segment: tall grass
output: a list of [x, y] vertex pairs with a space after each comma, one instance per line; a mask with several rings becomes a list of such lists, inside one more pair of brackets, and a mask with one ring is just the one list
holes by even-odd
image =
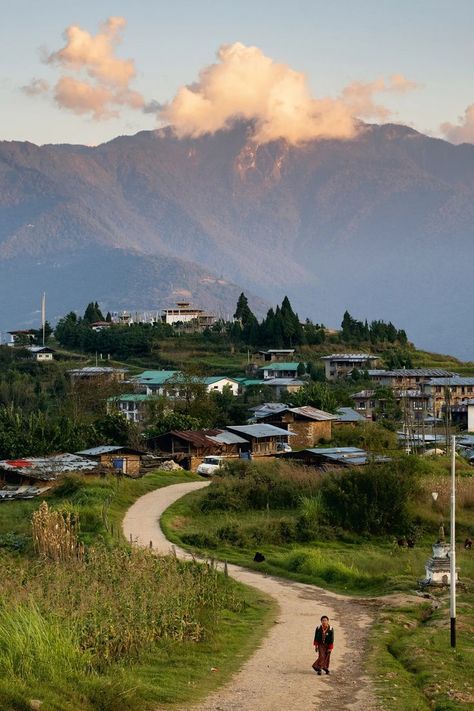
[[0, 674], [12, 678], [16, 677], [24, 680], [39, 679], [49, 679], [58, 671], [67, 678], [80, 674], [85, 674], [91, 672], [91, 656], [87, 651], [80, 649], [75, 638], [75, 630], [41, 612], [33, 599], [16, 605], [3, 602], [0, 606]]

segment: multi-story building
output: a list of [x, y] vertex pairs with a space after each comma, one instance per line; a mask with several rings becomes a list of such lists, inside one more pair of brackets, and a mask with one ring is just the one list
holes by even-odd
[[474, 398], [474, 377], [463, 377], [452, 373], [451, 377], [447, 377], [431, 379], [424, 388], [432, 400], [434, 416], [438, 417], [442, 416], [449, 407], [461, 405]]
[[377, 365], [381, 356], [365, 353], [335, 353], [331, 355], [325, 356], [320, 359], [324, 361], [326, 379], [332, 381], [349, 376], [353, 370], [366, 370]]
[[[405, 390], [394, 390], [394, 401], [400, 413], [400, 419], [405, 418], [413, 422], [419, 422], [426, 418], [430, 407], [430, 396], [420, 389], [409, 389]], [[375, 420], [378, 416], [383, 417], [388, 405], [387, 399], [380, 395], [374, 390], [363, 390], [352, 395], [354, 402], [354, 409], [359, 413], [365, 416], [367, 420]]]
[[162, 322], [171, 325], [182, 324], [194, 327], [197, 330], [203, 330], [213, 325], [216, 320], [216, 316], [203, 310], [192, 307], [188, 301], [177, 302], [175, 308], [164, 309], [161, 316]]
[[420, 368], [407, 369], [403, 368], [402, 369], [386, 370], [368, 370], [368, 376], [372, 382], [380, 386], [389, 387], [393, 389], [418, 389], [434, 380], [453, 377], [453, 373], [442, 369]]

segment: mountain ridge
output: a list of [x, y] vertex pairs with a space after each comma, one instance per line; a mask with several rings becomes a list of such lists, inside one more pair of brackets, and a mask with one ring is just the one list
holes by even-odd
[[[7, 272], [21, 273], [24, 258], [47, 260], [48, 265], [88, 249], [109, 250], [110, 270], [119, 250], [136, 253], [137, 260], [154, 260], [153, 276], [145, 267], [141, 298], [156, 301], [156, 280], [169, 284], [159, 292], [168, 304], [175, 288], [193, 291], [192, 298], [230, 310], [235, 291], [242, 288], [274, 304], [287, 292], [300, 314], [336, 326], [347, 307], [358, 317], [390, 319], [406, 327], [410, 338], [433, 350], [450, 350], [468, 358], [474, 334], [469, 324], [469, 306], [473, 296], [469, 265], [474, 219], [474, 145], [456, 146], [397, 124], [364, 126], [358, 137], [349, 141], [326, 140], [295, 147], [281, 141], [258, 145], [249, 139], [249, 126], [239, 123], [231, 130], [195, 139], [178, 139], [167, 129], [117, 137], [96, 147], [59, 144], [41, 146], [20, 142], [0, 142], [0, 271], [8, 281], [8, 292], [15, 298], [17, 287]], [[228, 291], [197, 288], [206, 271], [212, 279], [234, 285]], [[122, 298], [121, 288], [109, 279], [108, 303]], [[175, 277], [191, 282], [176, 287], [165, 271], [176, 269]], [[41, 285], [40, 269], [34, 287]]]

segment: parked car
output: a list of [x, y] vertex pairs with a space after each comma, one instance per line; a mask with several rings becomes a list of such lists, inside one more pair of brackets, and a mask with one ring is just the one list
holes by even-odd
[[197, 473], [203, 476], [210, 476], [220, 469], [223, 463], [224, 463], [225, 457], [221, 456], [206, 456], [201, 464], [197, 467]]
[[280, 452], [290, 452], [292, 451], [292, 447], [287, 443], [283, 442], [278, 442], [277, 445], [277, 451]]

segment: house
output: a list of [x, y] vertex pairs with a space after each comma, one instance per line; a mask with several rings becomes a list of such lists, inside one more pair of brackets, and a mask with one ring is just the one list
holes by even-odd
[[470, 399], [466, 401], [467, 411], [467, 428], [468, 432], [474, 432], [474, 399]]
[[[426, 417], [430, 401], [430, 396], [420, 389], [394, 390], [393, 395], [395, 403], [398, 407], [403, 416], [411, 421], [420, 422]], [[368, 420], [376, 420], [378, 416], [383, 417], [387, 402], [387, 398], [382, 397], [374, 390], [363, 390], [355, 393], [351, 396], [354, 401], [354, 409]]]
[[19, 346], [24, 344], [28, 345], [32, 345], [35, 341], [37, 336], [37, 331], [30, 329], [25, 330], [16, 330], [8, 332], [10, 336], [10, 341], [7, 345], [11, 347]]
[[335, 353], [321, 358], [324, 362], [326, 379], [332, 381], [349, 376], [353, 370], [359, 370], [363, 371], [375, 366], [380, 359], [380, 356], [366, 353]]
[[86, 457], [75, 454], [66, 453], [47, 457], [26, 457], [0, 461], [0, 479], [11, 484], [31, 484], [40, 481], [48, 482], [57, 480], [61, 476], [68, 473], [79, 472], [94, 472], [97, 468], [97, 464]]
[[112, 322], [106, 321], [98, 321], [90, 324], [91, 329], [96, 332], [99, 332], [107, 329], [111, 327], [112, 326]]
[[128, 393], [108, 398], [107, 403], [107, 410], [108, 414], [114, 411], [120, 412], [128, 421], [137, 423], [142, 422], [145, 417], [146, 411], [146, 403], [153, 399], [153, 395], [138, 393]]
[[110, 445], [103, 445], [80, 451], [75, 454], [84, 457], [97, 463], [103, 468], [110, 470], [117, 473], [120, 472], [131, 477], [136, 477], [140, 475], [141, 458], [146, 452], [122, 446]]
[[289, 393], [297, 392], [305, 385], [305, 381], [295, 378], [285, 378], [281, 377], [268, 379], [244, 378], [236, 378], [240, 385], [240, 390], [245, 393], [250, 388], [262, 389], [266, 388], [270, 389], [271, 394], [275, 400], [280, 399]]
[[217, 392], [222, 393], [224, 390], [226, 388], [230, 390], [234, 396], [238, 395], [239, 389], [239, 382], [235, 379], [225, 376], [211, 376], [202, 379], [202, 381], [206, 387], [207, 392]]
[[289, 438], [293, 433], [286, 429], [269, 424], [263, 423], [238, 426], [228, 426], [227, 430], [238, 435], [247, 441], [250, 445], [250, 453], [257, 457], [273, 455], [277, 454], [280, 450], [279, 445], [288, 444]]
[[213, 325], [216, 320], [216, 315], [205, 312], [204, 310], [191, 307], [190, 303], [185, 301], [176, 302], [176, 308], [163, 309], [161, 318], [163, 323], [171, 325], [182, 324], [186, 324], [191, 326], [196, 330], [201, 331]]
[[293, 356], [295, 352], [295, 349], [269, 349], [265, 351], [261, 350], [256, 353], [257, 358], [266, 362], [270, 362], [281, 361]]
[[293, 433], [291, 444], [294, 448], [311, 447], [321, 439], [332, 440], [332, 423], [336, 420], [337, 416], [310, 406], [296, 407], [269, 403], [259, 408], [254, 408], [254, 416], [259, 422], [263, 422], [277, 426]]
[[276, 363], [271, 363], [260, 368], [259, 371], [264, 380], [280, 378], [293, 379], [298, 377], [298, 370], [300, 366], [300, 362], [278, 362]]
[[402, 369], [386, 370], [369, 370], [368, 375], [371, 381], [378, 385], [392, 388], [405, 390], [412, 389], [418, 389], [434, 380], [438, 380], [451, 377], [455, 374], [442, 369], [420, 368], [407, 369], [403, 368]]
[[450, 377], [441, 377], [430, 379], [425, 387], [426, 391], [430, 396], [433, 407], [433, 412], [436, 417], [440, 417], [447, 406], [458, 406], [474, 398], [474, 377], [463, 377], [452, 373]]
[[348, 426], [356, 426], [362, 423], [366, 423], [366, 417], [358, 412], [354, 409], [350, 407], [339, 407], [336, 411], [337, 418], [333, 422], [333, 426], [347, 425]]
[[95, 366], [86, 367], [68, 370], [67, 372], [73, 381], [79, 381], [112, 382], [123, 382], [125, 378], [125, 374], [128, 372], [127, 369], [119, 368]]
[[170, 380], [174, 382], [182, 375], [182, 371], [172, 370], [147, 370], [134, 378], [135, 383], [139, 386], [139, 388], [144, 390], [147, 395], [165, 395], [176, 394], [176, 387], [171, 387], [171, 383], [167, 388], [167, 384]]
[[[309, 466], [313, 466], [326, 471], [343, 467], [361, 466], [365, 465], [371, 461], [371, 455], [366, 451], [362, 449], [354, 447], [345, 447], [325, 448], [309, 448], [298, 451], [288, 452], [281, 456], [286, 459], [290, 459]], [[390, 458], [382, 456], [377, 456], [372, 458], [373, 461], [380, 462], [390, 461]]]
[[30, 353], [31, 358], [32, 358], [38, 362], [49, 362], [53, 361], [55, 351], [49, 347], [41, 346], [26, 346], [26, 350]]
[[229, 431], [220, 429], [208, 429], [206, 430], [172, 431], [149, 439], [146, 444], [153, 450], [165, 454], [188, 470], [195, 470], [204, 457], [212, 455], [238, 458], [244, 452], [248, 452], [250, 448], [248, 441], [242, 437]]

